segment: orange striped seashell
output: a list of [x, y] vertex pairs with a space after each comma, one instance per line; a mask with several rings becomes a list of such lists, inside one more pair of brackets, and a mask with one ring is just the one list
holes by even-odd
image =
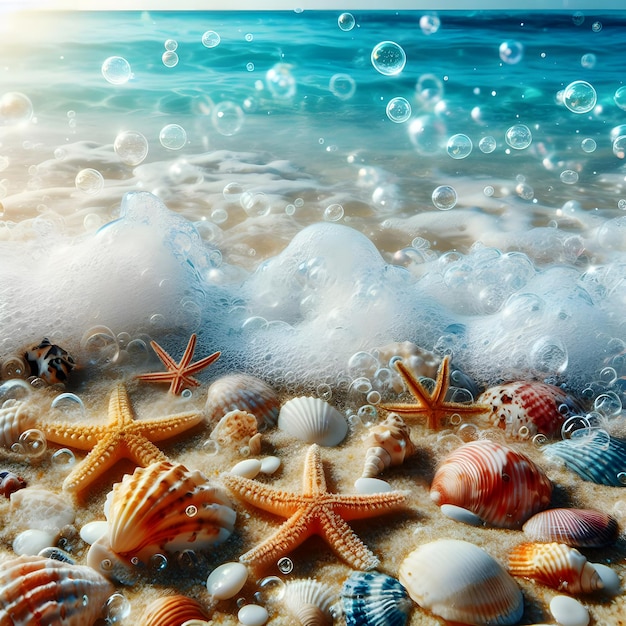
[[200, 620], [205, 621], [209, 619], [209, 614], [199, 602], [186, 596], [180, 595], [172, 595], [159, 598], [150, 603], [146, 608], [142, 616], [141, 622], [142, 626], [179, 626], [189, 620]]
[[535, 381], [516, 381], [493, 387], [485, 391], [478, 397], [477, 402], [491, 407], [491, 412], [487, 417], [491, 424], [504, 430], [507, 435], [514, 439], [527, 439], [538, 433], [551, 437], [559, 434], [565, 419], [573, 414], [584, 414], [585, 410], [577, 401], [558, 387]]
[[530, 540], [542, 542], [559, 542], [574, 547], [603, 547], [613, 544], [617, 539], [619, 532], [618, 521], [608, 513], [592, 509], [556, 508], [537, 513], [524, 524], [523, 531]]
[[487, 524], [504, 528], [518, 528], [533, 515], [549, 505], [552, 492], [552, 485], [549, 479], [535, 463], [523, 454], [505, 445], [487, 440], [467, 442], [449, 454], [437, 468], [430, 490], [431, 499], [438, 505], [449, 504], [471, 511]]
[[371, 427], [365, 441], [368, 447], [366, 455], [362, 477], [367, 478], [374, 477], [390, 466], [402, 464], [406, 458], [415, 453], [416, 448], [410, 437], [410, 431], [402, 418], [398, 414], [390, 413], [384, 421]]
[[596, 570], [578, 550], [564, 544], [554, 542], [552, 543], [525, 543], [516, 547], [509, 555], [509, 570], [512, 575], [530, 578], [557, 590], [573, 594], [590, 593], [603, 588], [603, 584]]
[[90, 567], [60, 561], [38, 556], [22, 556], [0, 563], [0, 625], [5, 626], [14, 626], [25, 625], [32, 626], [60, 624], [67, 626], [91, 626], [101, 615], [105, 601], [113, 593], [114, 589], [110, 582]]

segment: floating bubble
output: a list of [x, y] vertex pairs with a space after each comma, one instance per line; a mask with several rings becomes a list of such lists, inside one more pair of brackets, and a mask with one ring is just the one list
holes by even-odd
[[572, 20], [575, 25], [580, 26], [585, 20], [584, 14], [581, 12], [575, 12], [572, 17]]
[[179, 58], [176, 52], [167, 50], [162, 54], [162, 63], [167, 67], [174, 67], [179, 63]]
[[131, 78], [131, 66], [125, 58], [118, 56], [113, 56], [106, 59], [102, 64], [101, 71], [103, 76], [107, 82], [117, 85], [124, 84]]
[[590, 111], [595, 107], [597, 100], [597, 95], [593, 86], [589, 82], [579, 80], [571, 83], [564, 89], [562, 99], [565, 106], [571, 111], [578, 114], [586, 113]]
[[456, 191], [453, 187], [446, 185], [439, 186], [432, 192], [432, 202], [435, 207], [441, 210], [450, 210], [456, 205], [457, 199], [457, 195]]
[[280, 99], [290, 99], [296, 94], [296, 81], [291, 72], [291, 66], [284, 63], [278, 63], [268, 70], [265, 78], [266, 86], [273, 96]]
[[440, 119], [433, 115], [425, 115], [414, 119], [410, 123], [408, 128], [409, 138], [419, 153], [426, 156], [435, 154], [441, 149], [442, 145], [446, 146], [446, 126]]
[[271, 210], [271, 204], [269, 198], [264, 193], [260, 192], [255, 193], [251, 192], [243, 192], [240, 198], [240, 204], [247, 214], [251, 217], [259, 217], [268, 215]]
[[146, 157], [148, 153], [148, 143], [144, 135], [136, 131], [123, 131], [116, 136], [114, 143], [114, 150], [122, 162], [128, 165], [133, 166], [139, 165]]
[[423, 15], [420, 19], [419, 24], [422, 31], [425, 35], [430, 35], [436, 33], [439, 29], [441, 25], [440, 18], [436, 15]]
[[579, 178], [578, 173], [572, 170], [568, 169], [561, 172], [560, 177], [561, 182], [568, 184], [575, 184]]
[[246, 67], [247, 71], [251, 72], [254, 71], [255, 68], [254, 63], [250, 62], [249, 61], [246, 65]]
[[214, 108], [212, 114], [212, 123], [216, 130], [222, 135], [227, 136], [231, 136], [237, 133], [241, 128], [244, 122], [245, 115], [240, 106], [233, 102], [229, 101], [225, 101], [217, 104]]
[[20, 434], [17, 444], [20, 448], [20, 452], [32, 457], [37, 457], [43, 454], [47, 448], [47, 441], [45, 435], [42, 431], [35, 429], [29, 429]]
[[329, 83], [329, 88], [332, 94], [341, 100], [348, 100], [354, 95], [356, 88], [356, 84], [353, 78], [347, 74], [339, 73], [332, 76]]
[[481, 138], [479, 142], [479, 148], [483, 153], [488, 154], [493, 152], [496, 148], [497, 143], [494, 137], [489, 135]]
[[505, 63], [513, 65], [518, 63], [523, 59], [524, 47], [519, 41], [512, 40], [502, 42], [499, 47], [499, 55], [501, 60]]
[[254, 35], [251, 33], [246, 33], [245, 38], [246, 41], [248, 42], [252, 42], [254, 38]]
[[532, 134], [530, 130], [526, 125], [520, 124], [516, 124], [508, 129], [505, 134], [505, 141], [510, 147], [518, 150], [526, 149], [532, 142]]
[[287, 557], [283, 557], [277, 561], [277, 565], [278, 569], [284, 574], [290, 574], [293, 570], [293, 564], [292, 560]]
[[341, 14], [338, 18], [338, 25], [341, 31], [351, 31], [355, 27], [356, 21], [354, 17], [351, 13], [346, 12]]
[[521, 198], [525, 200], [531, 200], [534, 196], [534, 190], [531, 186], [524, 182], [519, 182], [515, 189], [517, 195]]
[[106, 616], [106, 622], [109, 624], [113, 624], [121, 622], [129, 616], [131, 611], [131, 604], [127, 598], [121, 593], [113, 593], [107, 600], [104, 609]]
[[593, 23], [591, 28], [593, 32], [599, 32], [602, 30], [603, 26], [601, 22], [599, 21], [597, 21]]
[[464, 159], [471, 154], [473, 146], [471, 139], [467, 135], [461, 134], [454, 134], [447, 142], [447, 154], [454, 159]]
[[581, 144], [581, 148], [584, 152], [589, 153], [593, 153], [596, 149], [597, 145], [595, 140], [591, 138], [586, 138], [582, 140]]
[[162, 146], [171, 150], [179, 150], [187, 143], [187, 134], [184, 128], [177, 124], [168, 124], [162, 128], [159, 134], [159, 140]]
[[324, 213], [324, 220], [332, 222], [336, 222], [342, 219], [344, 215], [344, 209], [342, 205], [337, 203], [329, 205], [325, 210]]
[[375, 69], [380, 73], [387, 76], [396, 75], [400, 73], [404, 69], [406, 62], [406, 55], [402, 47], [398, 44], [392, 41], [382, 41], [373, 48], [371, 55], [371, 62]]
[[411, 105], [404, 97], [395, 97], [388, 102], [386, 109], [387, 116], [393, 123], [402, 123], [408, 120], [411, 115]]
[[620, 86], [616, 91], [614, 95], [614, 100], [616, 105], [621, 109], [626, 111], [626, 86]]
[[492, 186], [489, 185], [484, 187], [483, 192], [485, 196], [489, 197], [493, 196], [495, 190], [494, 190], [493, 186]]
[[54, 398], [54, 399], [51, 403], [51, 408], [59, 410], [65, 413], [76, 413], [80, 416], [84, 416], [85, 412], [84, 403], [80, 397], [72, 393], [62, 393]]
[[237, 182], [231, 182], [226, 185], [223, 190], [222, 194], [225, 200], [230, 203], [238, 203], [244, 191], [243, 186]]
[[586, 53], [581, 58], [581, 66], [587, 69], [591, 69], [596, 66], [597, 59], [595, 54], [591, 53]]
[[96, 326], [86, 331], [81, 339], [80, 346], [84, 353], [84, 357], [88, 363], [93, 365], [100, 364], [109, 364], [115, 362], [119, 356], [119, 346], [117, 338], [113, 332], [107, 327], [103, 326]]
[[51, 458], [51, 462], [54, 467], [61, 468], [67, 468], [75, 464], [76, 460], [74, 453], [70, 449], [66, 448], [62, 448], [57, 450], [52, 454]]
[[17, 92], [8, 92], [3, 94], [0, 100], [0, 126], [12, 125], [24, 123], [30, 121], [33, 115], [33, 106], [31, 100], [24, 94]]
[[620, 199], [617, 204], [618, 208], [621, 210], [626, 210], [626, 199]]
[[425, 74], [420, 76], [416, 84], [416, 93], [418, 100], [424, 104], [433, 106], [443, 99], [444, 89], [443, 83], [435, 74]]
[[167, 51], [176, 51], [177, 47], [178, 47], [178, 43], [176, 40], [172, 39], [168, 39], [164, 42], [164, 46]]
[[612, 148], [614, 155], [623, 160], [626, 156], [626, 135], [620, 135], [613, 141]]
[[543, 373], [560, 374], [564, 372], [567, 368], [568, 362], [568, 354], [567, 349], [560, 339], [553, 337], [543, 337], [535, 342], [531, 347], [529, 356], [531, 367]]
[[207, 30], [202, 36], [201, 41], [203, 46], [207, 48], [213, 48], [219, 45], [221, 39], [219, 34], [211, 30]]
[[102, 174], [97, 170], [91, 168], [87, 168], [78, 172], [75, 178], [75, 185], [78, 190], [90, 195], [94, 195], [100, 192], [104, 185], [104, 180]]

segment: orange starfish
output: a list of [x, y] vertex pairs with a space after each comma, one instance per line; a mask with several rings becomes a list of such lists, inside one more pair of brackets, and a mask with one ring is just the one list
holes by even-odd
[[148, 373], [136, 376], [139, 380], [154, 382], [170, 382], [170, 392], [176, 395], [181, 392], [184, 387], [195, 387], [200, 385], [199, 381], [193, 378], [193, 374], [197, 373], [218, 359], [221, 353], [218, 351], [200, 360], [195, 363], [191, 363], [197, 339], [197, 334], [192, 334], [184, 353], [179, 363], [178, 363], [160, 346], [155, 341], [151, 341], [151, 345], [159, 358], [167, 368], [167, 372]]
[[438, 370], [435, 387], [432, 393], [428, 392], [401, 360], [396, 361], [395, 365], [405, 382], [410, 392], [418, 402], [418, 404], [401, 403], [381, 405], [383, 409], [404, 416], [411, 417], [426, 416], [428, 429], [438, 430], [442, 421], [450, 415], [457, 414], [463, 417], [469, 417], [486, 413], [491, 411], [491, 407], [476, 403], [468, 403], [450, 402], [445, 400], [449, 387], [449, 379], [450, 357], [446, 354]]
[[85, 458], [65, 479], [63, 486], [66, 490], [81, 491], [102, 475], [121, 459], [127, 458], [144, 467], [156, 461], [168, 461], [167, 457], [151, 442], [164, 440], [175, 436], [200, 423], [205, 417], [199, 412], [190, 412], [178, 414], [159, 419], [134, 420], [130, 400], [123, 384], [119, 384], [112, 392], [109, 403], [109, 420], [107, 424], [88, 425], [51, 422], [42, 422], [38, 425], [44, 432], [48, 441], [74, 448], [90, 451]]
[[398, 491], [365, 495], [344, 495], [327, 492], [319, 447], [313, 443], [306, 454], [303, 475], [303, 489], [301, 494], [287, 492], [266, 486], [253, 480], [226, 473], [223, 478], [226, 486], [252, 505], [274, 514], [289, 518], [273, 534], [257, 546], [240, 557], [240, 561], [260, 569], [293, 550], [314, 534], [321, 535], [340, 557], [356, 569], [373, 569], [380, 562], [347, 524], [347, 520], [373, 517], [402, 508], [406, 503], [407, 493]]

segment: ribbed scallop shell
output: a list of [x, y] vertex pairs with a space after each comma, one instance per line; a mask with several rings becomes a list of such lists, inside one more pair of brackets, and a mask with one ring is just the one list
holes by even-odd
[[578, 550], [564, 544], [554, 543], [525, 543], [516, 547], [509, 555], [509, 570], [511, 574], [533, 579], [559, 591], [563, 591], [573, 594], [593, 592], [602, 588], [603, 584], [596, 570]]
[[504, 384], [488, 389], [479, 396], [477, 402], [491, 406], [492, 410], [488, 417], [490, 423], [504, 430], [508, 436], [514, 439], [526, 439], [538, 433], [551, 437], [559, 433], [565, 419], [571, 415], [584, 413], [582, 406], [573, 398], [558, 387], [534, 381], [519, 381]]
[[12, 403], [8, 400], [0, 409], [0, 445], [10, 449], [11, 445], [18, 441], [20, 434], [29, 429], [35, 425], [35, 417], [29, 411], [26, 403], [19, 401]]
[[345, 581], [341, 591], [341, 597], [346, 626], [405, 626], [412, 608], [412, 603], [404, 586], [396, 579], [385, 574], [374, 571], [368, 572], [355, 572]]
[[552, 484], [546, 475], [532, 460], [508, 446], [487, 440], [480, 440], [467, 443], [454, 450], [437, 468], [430, 490], [431, 499], [438, 505], [451, 504], [468, 510], [480, 517], [485, 523], [502, 528], [518, 528], [533, 515], [549, 506], [552, 490]]
[[280, 400], [274, 389], [262, 380], [247, 374], [239, 373], [225, 376], [218, 379], [211, 384], [208, 391], [206, 405], [206, 410], [210, 423], [219, 420], [230, 411], [239, 410], [252, 414], [257, 418], [258, 428], [262, 430], [270, 426], [275, 425], [280, 407]]
[[333, 624], [333, 620], [330, 609], [337, 599], [337, 595], [330, 586], [313, 579], [296, 579], [286, 583], [283, 599], [284, 605], [301, 626], [321, 626]]
[[208, 613], [198, 601], [183, 595], [174, 595], [159, 598], [150, 603], [146, 608], [142, 616], [141, 623], [142, 626], [179, 626], [185, 622], [194, 619], [206, 621], [209, 617]]
[[90, 626], [101, 616], [103, 605], [114, 589], [106, 579], [90, 567], [73, 564], [38, 556], [22, 556], [0, 563], [0, 625], [5, 626], [35, 626], [39, 625]]
[[557, 458], [563, 461], [568, 468], [573, 471], [582, 479], [599, 484], [610, 486], [622, 487], [626, 486], [626, 441], [613, 437], [609, 437], [605, 431], [593, 431], [576, 436], [578, 430], [571, 439], [566, 439], [543, 447], [544, 454], [549, 458]]
[[166, 462], [152, 463], [146, 468], [137, 468], [132, 475], [126, 475], [121, 482], [114, 485], [111, 495], [108, 513], [108, 542], [114, 552], [124, 555], [136, 555], [142, 560], [162, 551], [171, 552], [188, 549], [201, 550], [222, 542], [232, 533], [236, 515], [222, 488], [211, 485], [206, 477], [198, 471], [189, 471], [183, 465]]
[[573, 547], [603, 547], [613, 544], [617, 539], [619, 532], [617, 519], [607, 513], [592, 509], [557, 508], [544, 511], [536, 514], [524, 524], [523, 531], [531, 541], [563, 543]]
[[345, 437], [348, 431], [348, 423], [344, 416], [336, 409], [324, 400], [318, 398], [301, 396], [292, 399], [284, 403], [280, 410], [277, 424], [279, 428], [299, 440], [311, 444], [315, 443], [322, 446], [334, 446], [339, 444]]
[[256, 417], [252, 414], [241, 410], [234, 410], [229, 412], [220, 419], [213, 430], [210, 435], [210, 439], [217, 441], [223, 447], [239, 447], [246, 444], [258, 433], [258, 429]]
[[402, 464], [406, 458], [414, 454], [416, 448], [410, 438], [410, 431], [402, 418], [398, 414], [390, 413], [384, 421], [371, 427], [365, 441], [367, 449], [362, 477], [367, 478], [374, 477], [390, 466]]
[[466, 624], [498, 626], [506, 626], [517, 624], [523, 613], [523, 596], [516, 582], [500, 564], [483, 549], [466, 541], [441, 539], [421, 546], [409, 554], [400, 565], [399, 578], [413, 600], [422, 607], [447, 620]]

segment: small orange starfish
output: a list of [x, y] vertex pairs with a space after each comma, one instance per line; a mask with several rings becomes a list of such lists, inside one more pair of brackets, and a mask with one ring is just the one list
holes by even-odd
[[204, 419], [203, 413], [191, 412], [178, 414], [159, 419], [133, 420], [133, 413], [128, 394], [123, 384], [119, 384], [112, 392], [109, 403], [109, 420], [107, 424], [85, 425], [41, 421], [37, 426], [42, 429], [48, 441], [81, 450], [90, 450], [86, 457], [65, 479], [63, 486], [66, 490], [81, 491], [103, 474], [121, 459], [127, 458], [144, 467], [158, 461], [168, 461], [167, 457], [151, 442], [164, 440], [173, 437], [198, 424]]
[[176, 395], [180, 393], [184, 387], [195, 387], [200, 385], [199, 381], [193, 378], [193, 374], [197, 373], [218, 359], [221, 353], [218, 351], [200, 360], [195, 363], [191, 363], [196, 344], [197, 338], [197, 334], [192, 334], [184, 353], [179, 363], [178, 363], [160, 346], [154, 341], [149, 342], [159, 358], [167, 368], [167, 372], [148, 373], [136, 376], [140, 380], [154, 382], [170, 382], [170, 392]]
[[263, 510], [288, 518], [274, 533], [260, 544], [240, 557], [240, 561], [256, 568], [262, 568], [293, 550], [314, 534], [321, 535], [340, 557], [356, 569], [371, 569], [377, 566], [379, 561], [347, 524], [346, 520], [367, 518], [398, 510], [406, 505], [407, 492], [397, 491], [364, 495], [344, 495], [327, 492], [319, 447], [314, 443], [306, 453], [303, 476], [303, 489], [301, 494], [287, 492], [269, 487], [253, 480], [230, 474], [223, 475], [226, 486], [246, 501]]
[[435, 388], [430, 395], [413, 374], [401, 360], [396, 361], [395, 365], [405, 382], [410, 392], [418, 402], [418, 404], [401, 403], [381, 405], [383, 409], [404, 416], [411, 417], [426, 416], [428, 429], [439, 430], [440, 424], [446, 417], [455, 414], [465, 417], [479, 415], [492, 411], [490, 406], [474, 403], [466, 403], [450, 402], [445, 400], [449, 387], [449, 379], [450, 357], [446, 354], [438, 370]]

